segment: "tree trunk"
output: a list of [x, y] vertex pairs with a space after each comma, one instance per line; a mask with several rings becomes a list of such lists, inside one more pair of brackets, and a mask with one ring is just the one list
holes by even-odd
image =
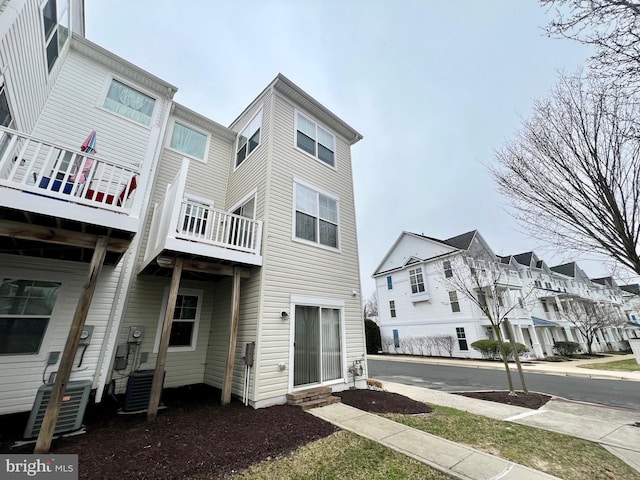
[[508, 382], [509, 395], [516, 395], [516, 393], [513, 385], [513, 381], [511, 373], [508, 362], [508, 358], [503, 349], [502, 344], [504, 343], [502, 335], [500, 329], [498, 325], [491, 325], [495, 333], [500, 345], [500, 354], [503, 361]]

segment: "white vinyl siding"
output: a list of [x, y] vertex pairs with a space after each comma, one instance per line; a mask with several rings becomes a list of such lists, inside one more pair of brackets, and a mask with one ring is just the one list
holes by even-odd
[[[169, 279], [164, 278], [143, 276], [134, 279], [118, 340], [119, 344], [126, 343], [130, 326], [142, 326], [145, 330], [143, 338], [139, 348], [141, 352], [150, 352], [147, 363], [141, 365], [142, 369], [154, 368], [157, 356], [154, 348], [161, 319], [161, 312], [166, 304], [161, 303], [169, 283]], [[203, 294], [195, 348], [185, 349], [168, 349], [164, 387], [175, 387], [203, 382], [207, 352], [208, 334], [210, 327], [213, 296], [212, 283], [181, 280], [181, 289], [190, 290], [202, 290]], [[117, 391], [122, 393], [126, 388], [126, 377], [133, 365], [130, 361], [126, 370], [114, 374]]]
[[[96, 148], [99, 156], [133, 164], [142, 164], [149, 148], [149, 143], [153, 138], [150, 129], [114, 114], [102, 108], [100, 99], [103, 94], [103, 86], [111, 80], [111, 73], [103, 66], [87, 58], [72, 50], [63, 65], [54, 88], [39, 119], [33, 135], [56, 144], [79, 148], [92, 130], [97, 132]], [[61, 119], [64, 119], [64, 129], [60, 128]]]
[[[3, 276], [19, 277], [50, 282], [60, 282], [61, 286], [38, 354], [30, 355], [0, 355], [0, 415], [31, 410], [37, 390], [42, 384], [42, 377], [48, 378], [49, 374], [56, 371], [60, 363], [46, 367], [46, 358], [51, 351], [63, 352], [75, 310], [87, 275], [88, 265], [76, 262], [59, 261], [0, 254], [0, 261]], [[116, 294], [121, 267], [104, 266], [102, 270], [85, 324], [94, 326], [92, 338], [82, 360], [82, 365], [78, 367], [82, 350], [78, 349], [71, 374], [71, 380], [89, 379], [95, 382], [96, 369], [99, 362], [105, 335], [109, 327], [111, 314], [117, 303]]]
[[[54, 85], [57, 74], [63, 63], [62, 58], [67, 54], [69, 42], [67, 42], [52, 70], [48, 71], [47, 65], [41, 3], [32, 1], [26, 2], [17, 15], [9, 7], [1, 15], [0, 24], [7, 27], [0, 41], [0, 66], [3, 70], [9, 99], [17, 129], [22, 131], [31, 132], [47, 100], [49, 91]], [[9, 25], [3, 21], [9, 19], [12, 15], [16, 15], [14, 21]], [[19, 48], [19, 45], [29, 44], [34, 48]], [[10, 64], [11, 68], [3, 69]]]
[[[340, 173], [320, 162], [301, 162], [301, 152], [291, 147], [295, 130], [295, 108], [290, 101], [276, 94], [265, 105], [264, 119], [272, 118], [273, 128], [263, 135], [263, 140], [269, 142], [273, 160], [268, 176], [258, 178], [249, 184], [260, 186], [264, 180], [268, 183], [267, 201], [269, 205], [268, 216], [264, 218], [266, 234], [263, 238], [264, 265], [261, 270], [263, 285], [261, 324], [257, 342], [258, 359], [255, 370], [258, 379], [256, 397], [258, 401], [281, 397], [284, 402], [284, 396], [293, 384], [293, 377], [289, 385], [289, 374], [293, 366], [293, 359], [283, 358], [283, 354], [291, 349], [291, 321], [283, 321], [280, 314], [285, 309], [292, 317], [291, 295], [329, 298], [338, 298], [344, 302], [343, 321], [345, 343], [343, 360], [347, 366], [354, 360], [362, 358], [365, 348], [359, 296], [353, 297], [351, 292], [360, 288], [352, 176], [349, 144], [343, 139], [336, 136], [336, 162], [340, 164]], [[294, 177], [304, 181], [324, 192], [329, 192], [339, 199], [340, 249], [341, 255], [336, 255], [336, 249], [320, 248], [315, 244], [294, 241], [295, 202]], [[255, 168], [266, 175], [266, 161], [261, 169]], [[273, 114], [267, 112], [267, 106], [273, 106]], [[282, 371], [278, 364], [283, 364], [286, 368]], [[259, 205], [257, 219], [262, 210]]]

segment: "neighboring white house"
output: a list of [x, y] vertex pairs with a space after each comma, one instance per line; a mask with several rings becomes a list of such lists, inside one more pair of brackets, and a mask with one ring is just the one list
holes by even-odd
[[[610, 278], [590, 280], [575, 263], [549, 267], [532, 252], [503, 257], [497, 257], [477, 230], [443, 240], [403, 231], [373, 273], [379, 304], [379, 322], [384, 349], [388, 352], [478, 358], [482, 355], [470, 346], [477, 340], [495, 337], [491, 322], [470, 295], [479, 300], [478, 292], [482, 292], [482, 302], [495, 302], [496, 317], [501, 323], [501, 333], [504, 339], [508, 338], [502, 319], [508, 318], [513, 327], [515, 340], [528, 348], [527, 356], [539, 358], [554, 355], [554, 343], [558, 341], [576, 341], [586, 350], [585, 338], [570, 320], [572, 304], [606, 305], [615, 323], [597, 330], [593, 345], [595, 352], [626, 347], [624, 340], [632, 336], [632, 313], [623, 313], [637, 296], [624, 291]], [[486, 283], [473, 285], [479, 272], [494, 272], [491, 286]]]
[[[81, 314], [93, 261], [99, 263], [97, 282], [84, 324], [89, 330], [76, 353], [71, 380], [90, 380], [98, 402], [107, 388], [123, 393], [132, 372], [154, 368], [172, 274], [182, 264], [166, 366], [165, 387], [204, 383], [227, 389], [256, 407], [285, 402], [285, 394], [319, 384], [338, 390], [364, 383], [365, 375], [353, 377], [350, 366], [363, 360], [365, 351], [352, 180], [351, 146], [363, 137], [283, 75], [278, 75], [228, 128], [172, 101], [177, 88], [83, 38], [84, 2], [64, 1], [9, 0], [0, 16], [0, 361], [0, 415], [30, 410], [38, 388], [58, 369], [73, 317]], [[92, 131], [96, 131], [96, 153], [87, 148]], [[102, 237], [107, 237], [104, 261], [99, 258]], [[252, 366], [244, 365], [254, 348]]]

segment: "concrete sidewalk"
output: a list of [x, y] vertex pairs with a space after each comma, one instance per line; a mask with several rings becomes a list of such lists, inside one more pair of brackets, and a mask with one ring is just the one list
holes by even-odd
[[488, 480], [492, 479], [511, 480], [546, 480], [559, 478], [547, 474], [436, 436], [427, 433], [352, 407], [339, 403], [309, 410], [310, 413], [343, 429], [372, 440], [429, 465], [456, 478], [466, 480]]
[[530, 409], [470, 398], [445, 392], [384, 381], [384, 388], [388, 391], [400, 394], [421, 402], [450, 407], [488, 417], [543, 429], [588, 440], [599, 444], [640, 472], [640, 428], [633, 425], [640, 421], [640, 411], [636, 410], [608, 407], [554, 398], [544, 406], [537, 410]]
[[[640, 381], [640, 371], [632, 372], [610, 371], [584, 368], [580, 366], [596, 363], [606, 363], [621, 360], [633, 359], [634, 355], [613, 355], [598, 359], [576, 360], [565, 362], [551, 362], [531, 360], [532, 361], [521, 362], [524, 371], [528, 373], [541, 373], [565, 376], [570, 376], [605, 379]], [[503, 370], [505, 366], [500, 362], [479, 360], [432, 357], [419, 357], [396, 355], [366, 355], [369, 360], [397, 361], [401, 362], [459, 366], [470, 368], [494, 369]], [[510, 364], [515, 368], [515, 363]]]
[[[476, 414], [568, 435], [598, 443], [640, 473], [640, 428], [633, 425], [640, 420], [640, 411], [636, 410], [608, 407], [554, 398], [544, 406], [536, 410], [475, 399], [441, 391], [384, 381], [385, 390], [403, 395], [421, 402], [450, 407]], [[558, 478], [550, 475], [430, 434], [343, 404], [335, 404], [310, 410], [310, 413], [339, 427], [370, 439], [431, 466], [456, 478], [466, 480], [537, 480]]]

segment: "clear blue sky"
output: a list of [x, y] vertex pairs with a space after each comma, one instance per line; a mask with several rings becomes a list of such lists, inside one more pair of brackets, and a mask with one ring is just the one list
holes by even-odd
[[[493, 163], [493, 154], [519, 127], [521, 119], [529, 114], [534, 99], [548, 94], [561, 70], [573, 71], [584, 63], [590, 51], [575, 42], [548, 38], [542, 29], [551, 18], [535, 0], [382, 1], [374, 0], [273, 0], [230, 2], [202, 0], [168, 1], [94, 0], [86, 2], [86, 37], [180, 88], [175, 100], [227, 126], [280, 71], [365, 136], [352, 150], [363, 297], [368, 298], [375, 288], [370, 275], [402, 230], [407, 230], [443, 239], [477, 228], [498, 254], [518, 253], [534, 249], [552, 265], [567, 259], [544, 251], [543, 246], [528, 238], [505, 210], [505, 202], [496, 191], [485, 165]], [[591, 276], [604, 274], [597, 264], [580, 263]]]

